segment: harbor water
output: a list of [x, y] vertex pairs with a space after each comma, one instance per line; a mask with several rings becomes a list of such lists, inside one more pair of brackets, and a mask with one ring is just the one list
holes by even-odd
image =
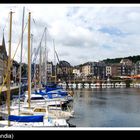
[[138, 88], [99, 88], [94, 89], [96, 88], [92, 89], [81, 89], [75, 90], [73, 105], [73, 106], [75, 113], [75, 117], [70, 119], [71, 123], [76, 125], [76, 127], [127, 127], [140, 127], [140, 89]]

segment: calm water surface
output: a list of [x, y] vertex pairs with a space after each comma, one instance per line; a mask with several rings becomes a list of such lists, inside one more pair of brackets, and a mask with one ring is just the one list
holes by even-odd
[[75, 117], [71, 119], [70, 119], [69, 123], [70, 122], [78, 127], [140, 127], [140, 89], [128, 88], [120, 88], [118, 89], [83, 89], [75, 90], [74, 100], [73, 105], [75, 113]]

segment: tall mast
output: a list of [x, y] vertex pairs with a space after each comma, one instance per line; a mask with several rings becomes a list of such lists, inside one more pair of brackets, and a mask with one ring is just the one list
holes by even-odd
[[[9, 50], [8, 65], [8, 70], [7, 85], [7, 102], [8, 116], [10, 115], [10, 85], [11, 77], [10, 79], [11, 73], [11, 45], [12, 31], [12, 13], [13, 13], [11, 10], [10, 15], [10, 22], [9, 37]], [[8, 126], [10, 126], [10, 122], [8, 119]]]
[[56, 63], [55, 50], [55, 45], [54, 40], [53, 38], [53, 42], [54, 52], [54, 63], [55, 73], [54, 78], [55, 76], [55, 84], [56, 82]]
[[31, 63], [31, 82], [32, 84], [32, 79], [33, 75], [32, 70], [32, 63], [33, 51], [33, 34], [31, 34], [31, 52], [30, 50], [31, 54], [31, 61], [30, 59]]
[[42, 57], [41, 58], [42, 53], [41, 46], [41, 41], [40, 44], [40, 57], [39, 70], [39, 88], [41, 88], [41, 76], [42, 74], [41, 69]]
[[19, 75], [20, 73], [19, 80], [19, 106], [18, 110], [19, 108], [18, 112], [20, 115], [20, 96], [21, 90], [22, 86], [21, 88], [22, 84], [21, 83], [22, 73], [21, 75], [22, 71], [21, 73], [22, 61], [22, 57], [23, 43], [23, 38], [24, 24], [24, 19], [25, 7], [23, 7], [23, 11], [22, 24], [22, 29], [21, 42], [21, 48], [20, 61], [20, 70]]
[[46, 59], [46, 85], [48, 81], [48, 79], [47, 81], [48, 75], [48, 50], [46, 48], [46, 56], [47, 54]]
[[31, 61], [32, 63], [33, 51], [33, 34], [31, 34]]
[[[34, 89], [36, 89], [36, 64], [34, 64], [34, 83], [35, 81]], [[36, 52], [36, 48], [34, 48], [34, 52]]]
[[30, 24], [31, 14], [29, 11], [28, 24], [28, 100], [29, 106], [28, 106], [30, 110], [31, 105], [30, 107], [30, 102], [31, 88], [31, 54], [30, 50], [31, 52], [30, 39]]
[[47, 52], [46, 39], [47, 39], [46, 36], [46, 30], [47, 28], [45, 26], [45, 86], [47, 83]]

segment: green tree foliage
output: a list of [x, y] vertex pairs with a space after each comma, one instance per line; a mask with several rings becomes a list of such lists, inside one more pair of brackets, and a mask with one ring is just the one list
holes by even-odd
[[128, 59], [132, 61], [134, 63], [136, 63], [139, 59], [140, 61], [140, 55], [136, 55], [138, 56], [131, 56], [119, 58], [115, 58], [111, 59], [107, 58], [108, 59], [102, 60], [106, 63], [118, 63], [122, 60], [120, 59]]

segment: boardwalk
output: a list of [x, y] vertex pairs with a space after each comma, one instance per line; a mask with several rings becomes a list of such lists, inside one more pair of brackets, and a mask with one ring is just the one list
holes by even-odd
[[[2, 87], [2, 91], [0, 92], [6, 92], [7, 91], [7, 87], [5, 86], [1, 87], [3, 86], [0, 86], [0, 91]], [[10, 89], [13, 90], [18, 89], [20, 87], [18, 86], [11, 86]]]

